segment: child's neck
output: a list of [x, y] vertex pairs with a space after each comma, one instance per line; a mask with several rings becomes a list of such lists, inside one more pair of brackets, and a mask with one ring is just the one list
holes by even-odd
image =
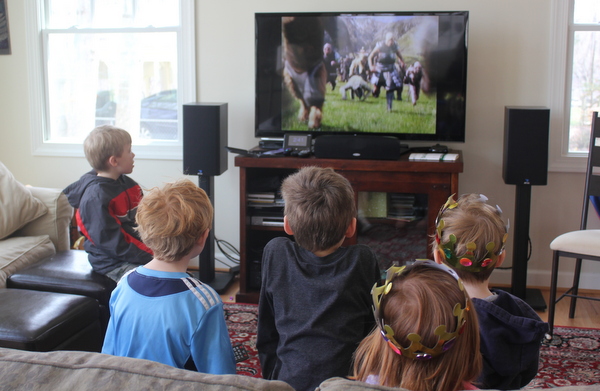
[[334, 252], [339, 248], [340, 248], [344, 241], [344, 239], [341, 240], [335, 245], [329, 248], [324, 250], [314, 251], [313, 254], [319, 257], [324, 257]]
[[143, 266], [148, 269], [159, 271], [172, 272], [186, 272], [189, 264], [190, 259], [182, 259], [177, 261], [171, 262], [167, 262], [159, 260], [155, 258]]
[[121, 175], [119, 172], [107, 171], [98, 171], [97, 174], [97, 176], [113, 179], [113, 180], [117, 180], [120, 176]]
[[463, 280], [463, 284], [470, 298], [484, 299], [494, 294], [489, 290], [489, 281], [487, 280], [484, 282], [468, 282]]

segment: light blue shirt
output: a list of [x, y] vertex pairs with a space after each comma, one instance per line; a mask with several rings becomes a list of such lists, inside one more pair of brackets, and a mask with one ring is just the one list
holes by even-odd
[[210, 287], [184, 273], [166, 272], [151, 270], [142, 266], [122, 278], [113, 292], [109, 303], [111, 316], [108, 326], [102, 353], [121, 356], [146, 359], [181, 368], [192, 358], [199, 372], [215, 374], [236, 374], [235, 360], [224, 316], [223, 304], [219, 295]]

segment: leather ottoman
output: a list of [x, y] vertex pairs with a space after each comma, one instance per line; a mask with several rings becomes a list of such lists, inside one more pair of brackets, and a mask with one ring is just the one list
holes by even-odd
[[97, 300], [100, 312], [100, 323], [104, 334], [110, 316], [108, 304], [112, 292], [117, 285], [114, 281], [104, 275], [94, 272], [88, 261], [87, 252], [79, 250], [67, 250], [55, 254], [12, 275], [7, 280], [7, 288], [23, 289], [50, 292], [65, 293], [86, 296]]
[[102, 346], [103, 338], [99, 318], [99, 308], [95, 299], [83, 296], [49, 292], [45, 292], [16, 289], [0, 289], [0, 347], [34, 351], [69, 350], [95, 351], [99, 352]]

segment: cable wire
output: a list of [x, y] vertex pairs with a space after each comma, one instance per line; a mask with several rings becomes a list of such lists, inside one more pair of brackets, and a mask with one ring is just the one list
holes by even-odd
[[218, 239], [215, 235], [215, 242], [217, 246], [221, 252], [227, 259], [236, 264], [240, 264], [240, 252], [233, 245], [228, 242], [224, 240]]

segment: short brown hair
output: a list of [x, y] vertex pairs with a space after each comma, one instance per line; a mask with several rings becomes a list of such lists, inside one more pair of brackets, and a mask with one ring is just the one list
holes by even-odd
[[369, 375], [377, 375], [381, 385], [423, 391], [446, 390], [451, 391], [464, 389], [463, 382], [474, 382], [482, 370], [482, 359], [480, 353], [479, 329], [477, 315], [470, 300], [464, 291], [459, 288], [458, 281], [448, 273], [431, 267], [414, 265], [410, 270], [392, 279], [391, 289], [381, 300], [380, 313], [385, 323], [392, 328], [396, 340], [401, 346], [406, 348], [410, 346], [409, 334], [416, 333], [421, 337], [421, 341], [425, 346], [434, 347], [438, 341], [438, 336], [433, 333], [438, 325], [446, 325], [448, 332], [454, 332], [457, 328], [457, 318], [452, 311], [458, 302], [464, 308], [466, 296], [469, 309], [464, 311], [465, 323], [463, 332], [457, 336], [454, 345], [439, 355], [427, 360], [412, 359], [396, 353], [384, 339], [377, 327], [359, 345], [354, 358], [354, 373], [357, 380], [365, 381]]
[[153, 251], [156, 259], [168, 262], [176, 261], [190, 253], [195, 243], [207, 229], [212, 228], [213, 214], [213, 208], [206, 192], [186, 178], [172, 183], [167, 183], [161, 188], [153, 188], [142, 199], [138, 207], [136, 218], [138, 225], [137, 229], [143, 242]]
[[94, 170], [99, 171], [105, 171], [108, 167], [108, 159], [112, 156], [120, 157], [125, 147], [132, 144], [132, 140], [130, 134], [126, 131], [117, 127], [109, 125], [105, 125], [94, 128], [86, 138], [83, 145], [86, 158]]
[[[466, 245], [472, 242], [477, 245], [473, 256], [477, 259], [481, 259], [488, 251], [485, 246], [492, 241], [495, 245], [493, 252], [497, 255], [504, 246], [503, 240], [506, 233], [506, 226], [497, 207], [490, 205], [486, 203], [487, 198], [482, 198], [481, 194], [470, 193], [461, 195], [457, 201], [457, 206], [452, 209], [448, 209], [438, 218], [444, 220], [444, 226], [441, 239], [442, 244], [448, 242], [450, 235], [456, 236], [455, 254], [464, 254], [467, 250]], [[468, 282], [483, 282], [489, 278], [496, 265], [474, 273], [456, 268], [455, 269], [460, 278]], [[437, 249], [437, 243], [433, 237], [432, 248]], [[452, 267], [446, 261], [447, 266]]]
[[301, 169], [284, 180], [281, 189], [285, 204], [284, 213], [293, 232], [295, 241], [302, 247], [310, 251], [320, 251], [332, 248], [343, 239], [347, 230], [356, 214], [354, 192], [348, 180], [330, 168], [325, 168], [309, 166]]

